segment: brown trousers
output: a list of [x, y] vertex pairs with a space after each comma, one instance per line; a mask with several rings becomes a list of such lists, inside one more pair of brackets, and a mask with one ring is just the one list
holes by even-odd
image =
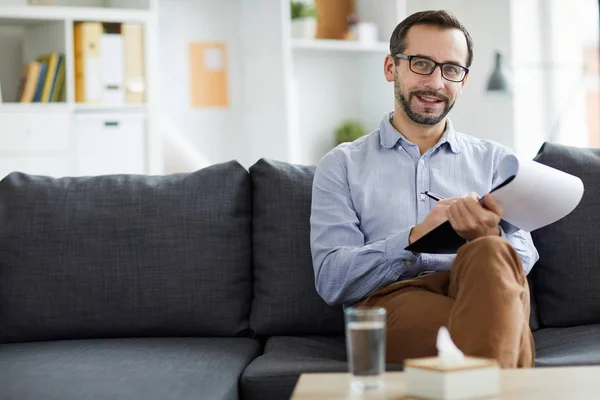
[[533, 367], [535, 352], [533, 339], [529, 324], [530, 305], [528, 284], [518, 254], [505, 239], [490, 236], [477, 239], [461, 246], [450, 271], [437, 272], [394, 283], [372, 294], [360, 302], [358, 306], [382, 306], [387, 312], [386, 362], [401, 364], [407, 358], [432, 356], [437, 355], [436, 342], [438, 329], [442, 326], [448, 327], [452, 339], [465, 355], [494, 358], [498, 360], [502, 368]]

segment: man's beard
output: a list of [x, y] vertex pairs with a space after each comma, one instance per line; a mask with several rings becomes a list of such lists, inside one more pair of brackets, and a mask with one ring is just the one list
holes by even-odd
[[[396, 79], [395, 88], [395, 95], [397, 103], [400, 104], [405, 113], [414, 122], [423, 125], [435, 125], [443, 120], [454, 106], [454, 102], [450, 105], [449, 100], [446, 96], [438, 94], [437, 92], [428, 90], [417, 90], [410, 92], [408, 98], [402, 94], [399, 82]], [[427, 95], [439, 98], [445, 103], [445, 107], [439, 115], [423, 115], [418, 113], [411, 107], [410, 102], [415, 95], [423, 96], [427, 96]]]

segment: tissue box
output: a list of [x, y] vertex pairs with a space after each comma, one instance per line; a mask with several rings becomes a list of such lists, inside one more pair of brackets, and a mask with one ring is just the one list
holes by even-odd
[[405, 360], [404, 366], [407, 388], [407, 395], [415, 397], [433, 399], [467, 399], [497, 396], [500, 390], [500, 367], [496, 360], [491, 359], [470, 357], [465, 356], [464, 362], [457, 365], [447, 366], [443, 365], [438, 357], [411, 359]]

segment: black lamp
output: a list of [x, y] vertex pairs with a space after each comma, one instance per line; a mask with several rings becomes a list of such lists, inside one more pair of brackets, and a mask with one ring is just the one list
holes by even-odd
[[495, 53], [495, 66], [493, 71], [487, 82], [487, 92], [492, 93], [503, 94], [507, 94], [512, 92], [512, 83], [509, 74], [504, 67], [502, 54], [497, 51]]

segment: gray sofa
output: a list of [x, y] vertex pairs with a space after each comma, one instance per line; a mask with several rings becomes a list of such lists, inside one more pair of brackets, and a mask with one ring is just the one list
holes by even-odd
[[[313, 166], [301, 166], [261, 159], [247, 171], [236, 162], [221, 163], [192, 173], [163, 176], [113, 176], [57, 179], [13, 173], [0, 182], [0, 399], [288, 399], [300, 373], [307, 371], [346, 371], [342, 308], [329, 306], [316, 294], [309, 245], [309, 220]], [[537, 157], [538, 161], [580, 176], [587, 187], [582, 203], [569, 217], [533, 233], [541, 258], [530, 275], [534, 302], [531, 324], [535, 334], [538, 366], [600, 364], [600, 247], [594, 231], [600, 227], [600, 149], [576, 149], [547, 143]]]

